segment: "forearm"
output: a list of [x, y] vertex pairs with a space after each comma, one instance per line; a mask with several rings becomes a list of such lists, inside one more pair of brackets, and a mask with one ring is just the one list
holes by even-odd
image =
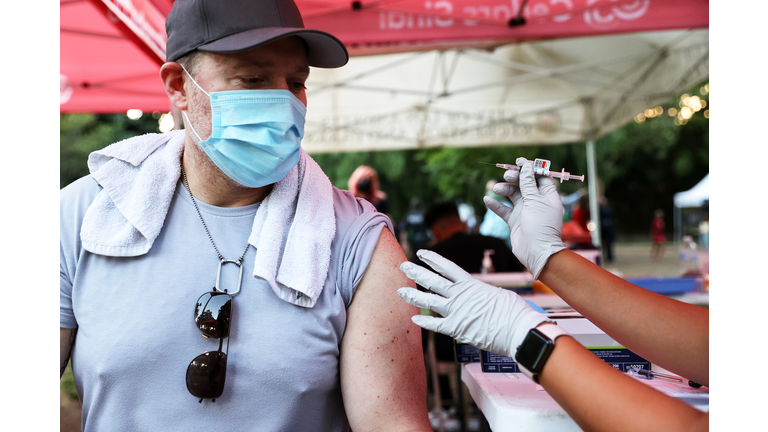
[[662, 393], [620, 372], [596, 357], [571, 337], [558, 338], [553, 352], [539, 376], [539, 382], [582, 429], [592, 431], [665, 431], [708, 430], [708, 414], [699, 411], [685, 403]]
[[550, 257], [538, 278], [571, 306], [617, 341], [639, 355], [664, 368], [708, 386], [709, 332], [708, 310], [702, 307], [686, 304], [636, 286], [598, 267], [572, 251], [563, 250]]
[[64, 328], [60, 328], [60, 377], [62, 376], [66, 368], [70, 358], [72, 348], [74, 344], [77, 332], [77, 328], [71, 329]]

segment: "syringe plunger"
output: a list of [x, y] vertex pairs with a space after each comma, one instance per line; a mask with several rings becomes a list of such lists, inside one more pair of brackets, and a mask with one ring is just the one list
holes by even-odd
[[583, 182], [584, 180], [584, 175], [579, 176], [577, 175], [573, 175], [567, 172], [563, 168], [561, 172], [549, 172], [552, 177], [560, 178], [560, 180], [561, 184], [564, 180], [579, 180]]

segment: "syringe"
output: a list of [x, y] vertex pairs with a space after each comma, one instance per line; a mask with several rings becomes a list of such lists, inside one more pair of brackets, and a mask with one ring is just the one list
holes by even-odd
[[[534, 168], [534, 174], [559, 178], [561, 183], [565, 180], [579, 180], [583, 182], [585, 177], [584, 175], [579, 176], [570, 174], [563, 169], [561, 172], [551, 171], [549, 168], [552, 162], [542, 159], [535, 159], [533, 166]], [[498, 163], [494, 164], [482, 162], [478, 162], [480, 163], [495, 166], [501, 169], [518, 171], [519, 167], [515, 165]]]
[[690, 387], [697, 388], [701, 387], [701, 384], [696, 383], [692, 381], [676, 376], [666, 374], [648, 370], [641, 368], [637, 366], [631, 366], [630, 371], [637, 374], [642, 377], [646, 379], [655, 379], [653, 378], [661, 379], [683, 383], [687, 382]]

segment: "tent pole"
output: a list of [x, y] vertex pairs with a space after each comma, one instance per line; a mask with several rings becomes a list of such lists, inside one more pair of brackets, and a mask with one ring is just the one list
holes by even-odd
[[581, 101], [584, 107], [585, 118], [587, 127], [586, 140], [587, 167], [590, 215], [590, 220], [594, 225], [594, 229], [590, 232], [593, 244], [598, 250], [600, 258], [600, 264], [602, 264], [602, 256], [599, 203], [598, 188], [598, 181], [595, 150], [595, 139], [597, 128], [595, 124], [594, 111], [593, 106], [594, 102], [593, 98], [588, 98]]
[[596, 227], [591, 233], [594, 246], [601, 250], [600, 222], [599, 211], [598, 182], [595, 152], [595, 143], [594, 138], [589, 138], [586, 143], [587, 151], [588, 177], [589, 200], [590, 210], [590, 218]]

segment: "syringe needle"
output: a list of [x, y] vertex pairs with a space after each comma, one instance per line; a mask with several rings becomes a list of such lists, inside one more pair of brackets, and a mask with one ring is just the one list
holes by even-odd
[[490, 165], [507, 170], [511, 170], [518, 171], [519, 169], [520, 168], [515, 165], [509, 164], [503, 164], [499, 163], [495, 164], [482, 162], [477, 162], [483, 164]]

